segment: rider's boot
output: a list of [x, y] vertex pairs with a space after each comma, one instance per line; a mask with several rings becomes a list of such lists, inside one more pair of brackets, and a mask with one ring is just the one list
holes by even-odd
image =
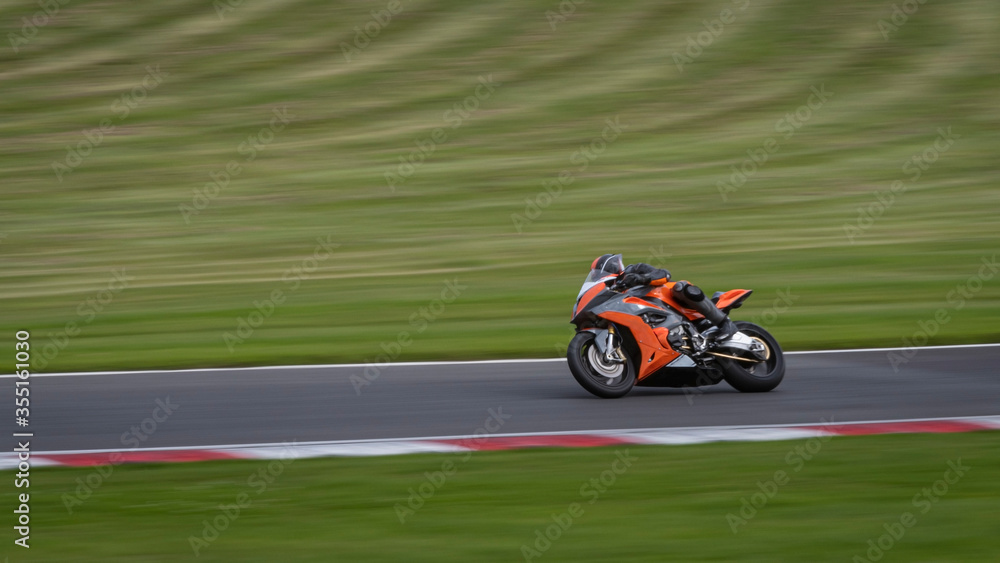
[[726, 314], [719, 309], [711, 300], [706, 298], [703, 292], [699, 287], [684, 281], [679, 281], [673, 287], [673, 294], [680, 302], [703, 315], [708, 322], [718, 329], [711, 335], [715, 341], [721, 341], [731, 337], [739, 330]]

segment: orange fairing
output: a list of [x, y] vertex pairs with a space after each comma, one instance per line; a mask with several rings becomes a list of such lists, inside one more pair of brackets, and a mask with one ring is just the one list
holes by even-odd
[[623, 299], [623, 302], [637, 305], [647, 307], [652, 307], [664, 310], [663, 308], [653, 303], [634, 297], [627, 297]]
[[668, 339], [670, 331], [664, 327], [655, 327], [653, 331], [657, 338], [661, 346], [672, 349]]
[[659, 340], [658, 335], [639, 317], [619, 312], [608, 311], [600, 315], [600, 317], [628, 328], [637, 342], [640, 352], [638, 360], [638, 382], [642, 380], [677, 358], [680, 354], [669, 347], [663, 346]]
[[735, 305], [738, 307], [741, 302], [752, 293], [752, 290], [742, 289], [734, 289], [726, 292], [721, 295], [716, 305], [720, 310], [724, 310], [728, 307]]
[[672, 289], [676, 282], [668, 282], [660, 286], [656, 286], [646, 294], [646, 296], [655, 298], [664, 302], [676, 310], [682, 313], [688, 320], [693, 320], [702, 318], [701, 314], [693, 310], [686, 307], [673, 298], [673, 294]]
[[580, 298], [574, 310], [574, 316], [580, 311], [586, 308], [586, 305], [599, 293], [607, 287], [603, 283], [599, 283], [587, 290]]

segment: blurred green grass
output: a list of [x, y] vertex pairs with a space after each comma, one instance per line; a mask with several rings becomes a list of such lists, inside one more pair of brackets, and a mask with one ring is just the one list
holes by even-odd
[[[234, 520], [219, 519], [220, 535], [199, 550], [198, 561], [524, 561], [521, 550], [575, 502], [584, 512], [536, 561], [841, 561], [860, 555], [907, 511], [917, 520], [884, 556], [887, 561], [994, 561], [996, 556], [996, 497], [1000, 468], [1000, 432], [943, 435], [904, 435], [834, 438], [826, 442], [799, 441], [499, 452], [360, 458], [307, 459], [290, 462], [231, 461], [166, 465], [121, 465], [99, 480], [95, 468], [33, 468], [31, 496], [31, 561], [173, 561], [196, 559], [189, 538], [202, 536], [207, 522], [221, 517], [220, 505], [232, 505], [244, 492], [250, 499]], [[733, 533], [728, 520], [779, 470], [788, 474], [763, 506]], [[432, 495], [400, 524], [396, 509], [449, 461], [456, 471], [435, 487]], [[931, 503], [915, 497], [944, 477], [950, 462], [970, 468]], [[88, 478], [97, 487], [68, 513], [64, 504]], [[614, 464], [620, 452], [634, 459], [629, 467]], [[604, 478], [605, 491], [585, 484]], [[12, 493], [4, 493], [4, 506], [15, 506]], [[261, 471], [274, 477], [266, 485]]]
[[[84, 325], [56, 356], [34, 366], [48, 370], [175, 367], [373, 360], [403, 330], [413, 336], [400, 359], [555, 356], [571, 335], [567, 314], [591, 259], [604, 252], [623, 252], [627, 261], [651, 261], [711, 290], [750, 287], [758, 292], [735, 317], [762, 318], [782, 289], [797, 299], [768, 326], [787, 349], [898, 345], [943, 306], [953, 315], [929, 343], [997, 342], [1000, 289], [993, 277], [959, 311], [946, 301], [949, 291], [978, 274], [981, 259], [996, 256], [998, 235], [1000, 109], [997, 105], [1000, 14], [989, 0], [926, 3], [886, 40], [877, 23], [891, 17], [891, 3], [776, 1], [720, 3], [631, 1], [582, 4], [553, 30], [544, 14], [559, 2], [409, 1], [349, 63], [341, 50], [385, 3], [302, 1], [244, 3], [220, 18], [210, 3], [177, 1], [143, 5], [74, 0], [18, 50], [0, 48], [0, 260], [0, 332], [31, 329], [36, 355], [54, 348], [67, 321]], [[933, 143], [941, 126], [961, 137], [852, 244], [843, 230], [895, 180], [908, 178], [901, 166]], [[717, 185], [769, 136], [782, 146], [739, 190], [721, 198]], [[671, 57], [726, 7], [736, 10], [735, 20], [681, 72]], [[383, 177], [439, 126], [449, 137], [393, 192]], [[277, 288], [288, 297], [250, 337], [230, 351], [223, 337]], [[51, 167], [104, 118], [117, 127], [60, 182]], [[232, 159], [244, 167], [188, 224], [179, 210]], [[341, 245], [294, 292], [281, 276], [312, 254], [318, 236]], [[519, 233], [512, 218], [566, 169], [574, 180]], [[788, 140], [775, 131], [777, 121], [806, 103], [813, 86], [834, 93]], [[115, 268], [136, 278], [87, 324], [78, 307], [104, 289]], [[268, 125], [274, 108], [285, 108], [296, 117], [248, 162], [239, 145]], [[584, 170], [571, 158], [617, 116], [628, 127]], [[437, 299], [447, 280], [469, 286], [421, 333], [410, 317]], [[501, 85], [453, 130], [445, 112], [475, 93], [479, 76], [490, 76]], [[122, 120], [112, 104], [143, 81], [149, 65], [166, 75]], [[0, 7], [0, 24], [14, 34], [39, 6], [21, 1]]]

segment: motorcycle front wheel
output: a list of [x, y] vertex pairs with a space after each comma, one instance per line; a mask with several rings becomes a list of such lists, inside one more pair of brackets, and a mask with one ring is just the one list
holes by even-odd
[[582, 387], [594, 395], [604, 398], [619, 398], [629, 393], [636, 381], [636, 371], [631, 359], [625, 354], [625, 363], [614, 363], [606, 362], [595, 344], [595, 334], [588, 331], [581, 331], [576, 334], [568, 346], [567, 359], [569, 368], [573, 376]]

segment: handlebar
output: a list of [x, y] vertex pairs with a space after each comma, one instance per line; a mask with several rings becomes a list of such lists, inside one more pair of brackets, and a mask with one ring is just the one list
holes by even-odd
[[619, 274], [616, 278], [610, 279], [605, 282], [609, 289], [618, 292], [622, 292], [630, 288], [625, 287], [620, 283], [624, 277], [623, 274]]

